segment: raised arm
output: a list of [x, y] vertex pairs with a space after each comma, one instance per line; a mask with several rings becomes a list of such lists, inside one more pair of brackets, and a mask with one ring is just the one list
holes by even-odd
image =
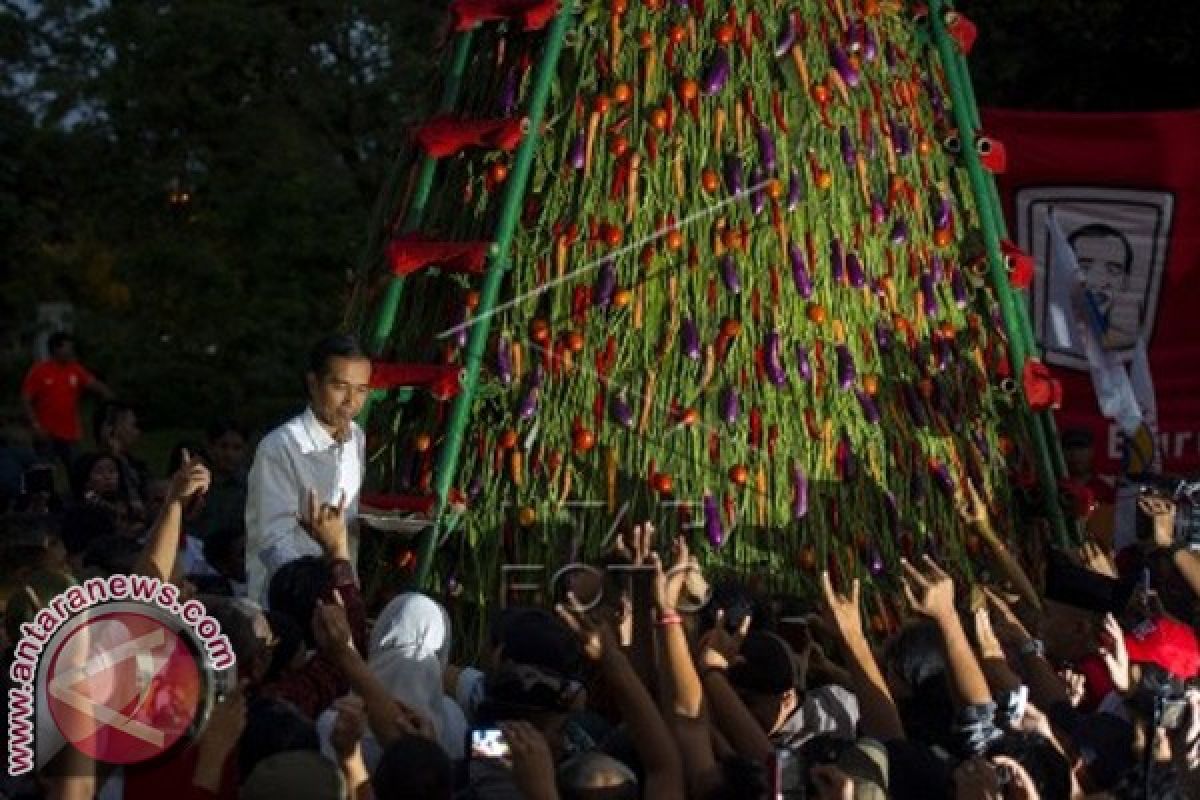
[[746, 615], [739, 630], [735, 633], [726, 630], [723, 611], [718, 611], [716, 625], [702, 640], [700, 654], [703, 689], [718, 729], [740, 755], [765, 764], [773, 752], [773, 746], [767, 733], [739, 697], [728, 679], [727, 670], [735, 662], [752, 620]]
[[821, 577], [824, 597], [823, 616], [827, 627], [836, 633], [849, 671], [854, 692], [858, 699], [862, 734], [884, 742], [906, 738], [897, 709], [862, 628], [860, 605], [860, 585], [857, 579], [853, 582], [850, 595], [842, 595], [834, 590], [829, 574], [826, 570]]
[[587, 657], [598, 664], [606, 686], [610, 692], [645, 770], [645, 796], [670, 800], [684, 798], [684, 783], [680, 758], [668, 730], [649, 693], [620, 647], [611, 627], [606, 624], [596, 624], [584, 616], [559, 605], [556, 612], [579, 638]]
[[987, 504], [977, 491], [971, 480], [964, 483], [964, 496], [960, 498], [960, 508], [962, 516], [970, 528], [975, 531], [986, 545], [1003, 573], [1025, 602], [1038, 611], [1042, 608], [1040, 598], [1026, 572], [992, 526]]
[[139, 557], [136, 568], [138, 573], [166, 581], [173, 575], [182, 535], [184, 508], [189, 499], [208, 490], [211, 480], [210, 472], [199, 459], [195, 459], [184, 449], [182, 465], [171, 479], [166, 500]]

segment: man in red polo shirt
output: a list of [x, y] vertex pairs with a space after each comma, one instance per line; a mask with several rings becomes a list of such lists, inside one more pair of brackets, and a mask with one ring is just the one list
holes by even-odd
[[22, 397], [26, 412], [40, 444], [60, 459], [69, 469], [82, 433], [79, 412], [79, 397], [83, 390], [93, 391], [107, 399], [112, 399], [112, 391], [76, 360], [73, 336], [64, 332], [57, 332], [50, 336], [48, 342], [49, 358], [34, 364], [26, 375], [22, 387]]

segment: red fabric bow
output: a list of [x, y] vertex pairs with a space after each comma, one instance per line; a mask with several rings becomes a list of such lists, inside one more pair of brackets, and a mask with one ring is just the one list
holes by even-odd
[[446, 400], [454, 396], [459, 391], [461, 367], [447, 366], [382, 362], [373, 362], [370, 385], [371, 389], [390, 389], [398, 387], [422, 388], [428, 390], [437, 400]]
[[1032, 281], [1034, 275], [1035, 263], [1032, 257], [1027, 254], [1011, 241], [1003, 240], [1000, 244], [1006, 261], [1011, 285], [1015, 288], [1024, 290], [1028, 288]]
[[375, 494], [365, 494], [360, 495], [360, 506], [385, 511], [401, 511], [427, 514], [434, 508], [435, 498], [431, 496], [415, 495]]
[[977, 27], [974, 22], [962, 13], [955, 11], [947, 11], [944, 18], [949, 34], [956, 42], [963, 55], [969, 55], [977, 38]]
[[415, 138], [420, 147], [431, 156], [439, 159], [454, 155], [470, 147], [509, 151], [515, 149], [523, 135], [523, 121], [519, 119], [467, 119], [451, 116], [440, 116], [429, 120], [416, 131]]
[[558, 0], [453, 0], [450, 7], [455, 31], [460, 32], [471, 29], [484, 22], [508, 19], [517, 19], [525, 31], [541, 30], [558, 12]]
[[1026, 399], [1033, 411], [1038, 412], [1050, 409], [1057, 409], [1061, 406], [1062, 398], [1062, 390], [1061, 383], [1054, 378], [1049, 368], [1039, 360], [1031, 359], [1026, 362], [1023, 372], [1023, 382]]
[[400, 238], [392, 241], [387, 247], [386, 255], [393, 273], [398, 276], [406, 276], [428, 266], [436, 266], [444, 271], [477, 274], [483, 274], [490, 242], [448, 242], [430, 241], [414, 238]]
[[1006, 170], [1007, 163], [1006, 150], [1004, 143], [986, 136], [979, 136], [976, 140], [976, 145], [983, 167], [993, 174], [1003, 174]]

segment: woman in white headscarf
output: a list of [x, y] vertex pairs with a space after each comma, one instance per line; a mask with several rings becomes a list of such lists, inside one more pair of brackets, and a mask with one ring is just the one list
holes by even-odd
[[[467, 723], [462, 710], [454, 700], [446, 696], [443, 690], [443, 677], [448, 662], [451, 643], [451, 622], [445, 610], [436, 602], [423, 594], [406, 593], [397, 596], [386, 606], [374, 625], [369, 643], [367, 663], [370, 668], [395, 697], [431, 720], [441, 745], [453, 761], [464, 757]], [[363, 753], [369, 770], [373, 770], [382, 751], [368, 731], [363, 743]], [[324, 747], [336, 716], [335, 712], [327, 711], [321, 715], [319, 725]]]

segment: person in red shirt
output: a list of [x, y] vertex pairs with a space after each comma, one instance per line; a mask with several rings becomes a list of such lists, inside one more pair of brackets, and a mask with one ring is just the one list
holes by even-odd
[[48, 342], [49, 358], [34, 364], [25, 377], [21, 392], [25, 410], [43, 451], [48, 451], [58, 458], [69, 468], [82, 434], [79, 412], [79, 397], [84, 390], [92, 391], [109, 400], [113, 395], [110, 389], [76, 360], [73, 336], [59, 331], [50, 336]]

